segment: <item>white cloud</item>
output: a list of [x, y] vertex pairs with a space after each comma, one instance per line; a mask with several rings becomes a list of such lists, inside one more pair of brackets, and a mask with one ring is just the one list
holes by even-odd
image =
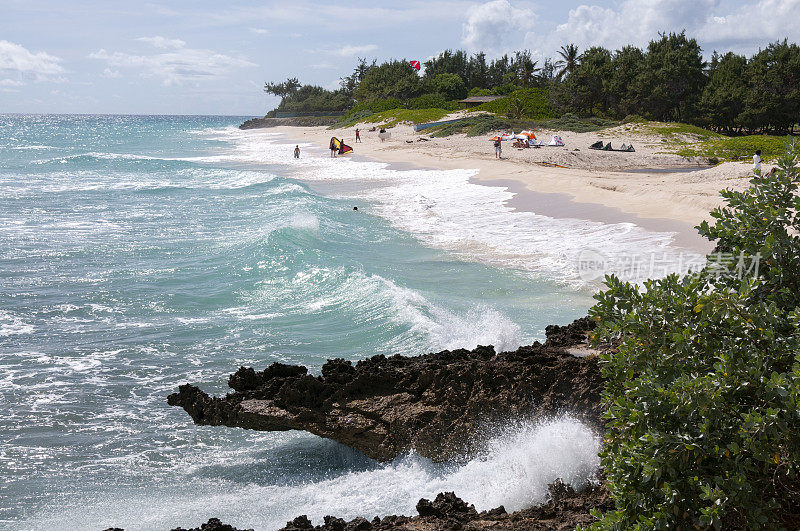
[[103, 49], [89, 54], [90, 58], [106, 61], [108, 66], [107, 71], [113, 75], [111, 68], [138, 70], [143, 77], [155, 77], [160, 79], [164, 85], [173, 85], [187, 82], [218, 78], [232, 69], [255, 66], [255, 64], [243, 58], [217, 53], [210, 50], [186, 48], [184, 42], [176, 39], [141, 38], [164, 51], [147, 55], [139, 55], [120, 52], [110, 53]]
[[135, 40], [148, 43], [157, 48], [162, 49], [179, 49], [184, 47], [186, 43], [179, 39], [170, 39], [160, 36], [155, 36], [151, 37], [141, 37]]
[[727, 49], [734, 47], [743, 52], [751, 53], [768, 42], [788, 37], [791, 41], [800, 38], [800, 26], [796, 22], [800, 17], [800, 0], [760, 0], [740, 5], [734, 13], [719, 13], [720, 8], [731, 4], [721, 4], [715, 0], [624, 0], [615, 8], [605, 8], [595, 5], [581, 5], [570, 11], [566, 22], [558, 26], [551, 36], [543, 40], [530, 35], [526, 42], [559, 44], [576, 43], [582, 48], [599, 45], [614, 49], [626, 44], [644, 46], [651, 40], [658, 38], [658, 32], [679, 32], [685, 29], [688, 36], [697, 38], [706, 52], [714, 48]]
[[338, 49], [332, 51], [334, 54], [345, 57], [350, 57], [369, 53], [378, 49], [378, 46], [374, 44], [369, 44], [365, 45], [360, 45], [356, 46], [352, 45], [346, 45]]
[[[0, 40], [0, 74], [15, 74], [21, 78], [31, 78], [38, 82], [46, 80], [60, 82], [65, 80], [60, 74], [65, 72], [64, 68], [59, 64], [62, 60], [43, 51], [33, 53], [21, 45], [4, 40]], [[14, 85], [19, 87], [23, 82], [17, 81], [20, 85]], [[8, 83], [3, 86], [12, 86]]]
[[0, 79], [0, 87], [15, 87], [22, 86], [25, 84], [21, 81], [10, 79]]
[[703, 41], [736, 48], [743, 51], [752, 52], [770, 42], [787, 38], [791, 41], [800, 41], [800, 0], [761, 0], [756, 3], [741, 6], [733, 13], [721, 16], [711, 17], [698, 31], [698, 38]]
[[264, 28], [256, 28], [252, 27], [248, 30], [253, 33], [255, 34], [264, 35], [269, 33], [269, 30]]
[[118, 78], [122, 77], [120, 72], [115, 70], [111, 70], [110, 68], [106, 68], [101, 75], [101, 77], [106, 78]]
[[515, 37], [519, 37], [519, 33], [532, 29], [537, 17], [532, 10], [516, 7], [508, 0], [494, 0], [472, 7], [468, 10], [468, 17], [462, 28], [462, 38], [461, 43], [471, 51], [485, 51], [489, 53], [505, 51], [506, 46], [511, 43], [512, 48]]

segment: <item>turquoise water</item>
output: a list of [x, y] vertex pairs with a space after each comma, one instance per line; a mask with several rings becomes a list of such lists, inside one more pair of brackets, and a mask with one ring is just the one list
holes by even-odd
[[[242, 133], [235, 129], [241, 117], [47, 116], [0, 115], [0, 471], [0, 527], [11, 529], [105, 528], [148, 529], [196, 525], [215, 515], [237, 525], [271, 529], [299, 514], [348, 516], [411, 512], [418, 498], [444, 489], [470, 492], [478, 505], [523, 504], [543, 494], [537, 484], [586, 467], [595, 450], [581, 426], [569, 421], [544, 428], [518, 427], [497, 440], [504, 460], [514, 456], [532, 469], [514, 488], [486, 488], [498, 480], [497, 462], [478, 460], [468, 470], [429, 463], [413, 454], [382, 466], [340, 445], [302, 433], [261, 433], [194, 426], [182, 410], [166, 406], [166, 396], [184, 382], [195, 382], [210, 392], [225, 393], [227, 376], [242, 364], [262, 368], [275, 361], [307, 364], [315, 372], [330, 357], [356, 359], [377, 354], [411, 354], [491, 343], [509, 350], [542, 338], [545, 325], [582, 316], [591, 302], [589, 291], [565, 284], [556, 259], [487, 249], [479, 234], [464, 235], [456, 215], [437, 207], [435, 193], [406, 201], [404, 173], [361, 161], [329, 161], [304, 144], [301, 162], [290, 160], [291, 147], [267, 132]], [[566, 461], [544, 475], [531, 461], [530, 450]], [[424, 180], [459, 184], [464, 176], [431, 171]], [[577, 446], [565, 452], [564, 436]], [[408, 171], [411, 181], [423, 174]]]

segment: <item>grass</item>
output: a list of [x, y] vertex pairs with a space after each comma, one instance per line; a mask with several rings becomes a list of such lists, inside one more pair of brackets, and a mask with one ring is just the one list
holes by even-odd
[[742, 160], [749, 160], [758, 149], [762, 151], [761, 156], [764, 161], [775, 160], [781, 153], [785, 152], [786, 146], [791, 140], [790, 136], [749, 135], [736, 137], [716, 136], [694, 144], [688, 143], [681, 146], [675, 153], [687, 157], [705, 157], [711, 159], [715, 158], [721, 161]]
[[451, 112], [447, 110], [435, 108], [423, 109], [403, 109], [398, 108], [375, 113], [364, 110], [345, 117], [346, 118], [330, 128], [347, 128], [352, 127], [359, 123], [379, 123], [381, 127], [390, 128], [395, 126], [400, 123], [409, 123], [414, 124], [432, 122], [440, 120]]
[[686, 157], [700, 157], [719, 162], [724, 161], [749, 160], [759, 148], [762, 153], [761, 157], [765, 161], [774, 160], [783, 152], [790, 137], [786, 136], [754, 135], [731, 137], [725, 136], [710, 130], [689, 124], [652, 122], [638, 123], [631, 124], [633, 130], [658, 136], [670, 147], [669, 152]]
[[443, 137], [465, 133], [467, 137], [472, 137], [484, 135], [493, 131], [504, 130], [520, 130], [525, 128], [525, 123], [511, 120], [499, 116], [488, 114], [483, 114], [476, 116], [466, 118], [453, 123], [435, 127], [428, 130], [431, 136], [436, 137]]

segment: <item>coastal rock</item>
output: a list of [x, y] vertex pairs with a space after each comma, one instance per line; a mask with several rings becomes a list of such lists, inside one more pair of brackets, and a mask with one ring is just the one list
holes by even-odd
[[332, 531], [441, 530], [502, 530], [571, 531], [579, 525], [587, 525], [595, 521], [589, 512], [594, 509], [605, 511], [613, 509], [614, 504], [603, 484], [588, 484], [579, 492], [559, 481], [549, 487], [549, 501], [541, 506], [508, 514], [502, 506], [488, 511], [480, 512], [450, 492], [438, 494], [434, 500], [421, 499], [417, 505], [418, 516], [413, 517], [392, 515], [383, 518], [375, 517], [372, 522], [360, 517], [348, 522], [340, 518], [326, 516], [322, 524], [315, 527], [305, 514], [289, 522], [281, 531]]
[[189, 529], [185, 529], [180, 527], [172, 529], [171, 531], [255, 531], [252, 529], [238, 529], [230, 525], [222, 523], [218, 518], [210, 518], [207, 523], [203, 524], [199, 527]]
[[229, 378], [229, 385], [234, 391], [223, 398], [211, 397], [196, 386], [185, 384], [168, 397], [168, 404], [185, 408], [196, 424], [221, 425], [266, 431], [303, 430], [350, 446], [379, 461], [387, 461], [413, 448], [423, 456], [440, 461], [464, 455], [480, 448], [481, 443], [493, 434], [491, 426], [520, 420], [529, 421], [560, 413], [569, 413], [600, 429], [602, 425], [600, 395], [602, 384], [598, 363], [594, 357], [579, 358], [567, 353], [566, 348], [585, 343], [587, 331], [594, 325], [587, 317], [564, 327], [547, 327], [547, 341], [499, 354], [490, 346], [480, 346], [470, 351], [462, 349], [411, 357], [378, 355], [355, 363], [340, 359], [328, 360], [318, 376], [309, 375], [305, 367], [275, 363], [261, 372], [242, 367]]

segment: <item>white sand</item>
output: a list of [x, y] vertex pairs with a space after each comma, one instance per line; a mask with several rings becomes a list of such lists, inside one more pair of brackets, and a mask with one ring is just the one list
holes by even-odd
[[[368, 132], [368, 127], [360, 127], [363, 143], [354, 143], [355, 129], [331, 130], [324, 127], [277, 127], [269, 131], [282, 133], [293, 140], [309, 142], [327, 150], [331, 136], [342, 138], [353, 147], [356, 154], [375, 160], [393, 163], [407, 163], [434, 169], [479, 169], [477, 179], [486, 181], [503, 180], [517, 181], [532, 191], [544, 193], [565, 193], [580, 203], [595, 203], [616, 209], [639, 218], [655, 218], [679, 221], [692, 226], [709, 217], [708, 212], [723, 203], [718, 193], [722, 188], [745, 189], [748, 185], [748, 177], [752, 175], [750, 163], [726, 163], [700, 170], [671, 173], [630, 173], [623, 170], [643, 168], [674, 168], [699, 167], [705, 162], [664, 153], [670, 146], [658, 137], [637, 132], [627, 125], [592, 133], [536, 131], [538, 138], [548, 141], [553, 133], [560, 135], [567, 146], [518, 149], [511, 147], [511, 142], [503, 142], [503, 160], [496, 160], [489, 135], [471, 138], [460, 135], [423, 141], [418, 140], [429, 136], [425, 132], [415, 133], [410, 125], [399, 125], [390, 129], [391, 139], [381, 143], [376, 132]], [[616, 149], [623, 143], [633, 143], [636, 153], [626, 153], [589, 150], [588, 146], [600, 139], [610, 141]], [[536, 163], [558, 164], [567, 168], [540, 165]]]

